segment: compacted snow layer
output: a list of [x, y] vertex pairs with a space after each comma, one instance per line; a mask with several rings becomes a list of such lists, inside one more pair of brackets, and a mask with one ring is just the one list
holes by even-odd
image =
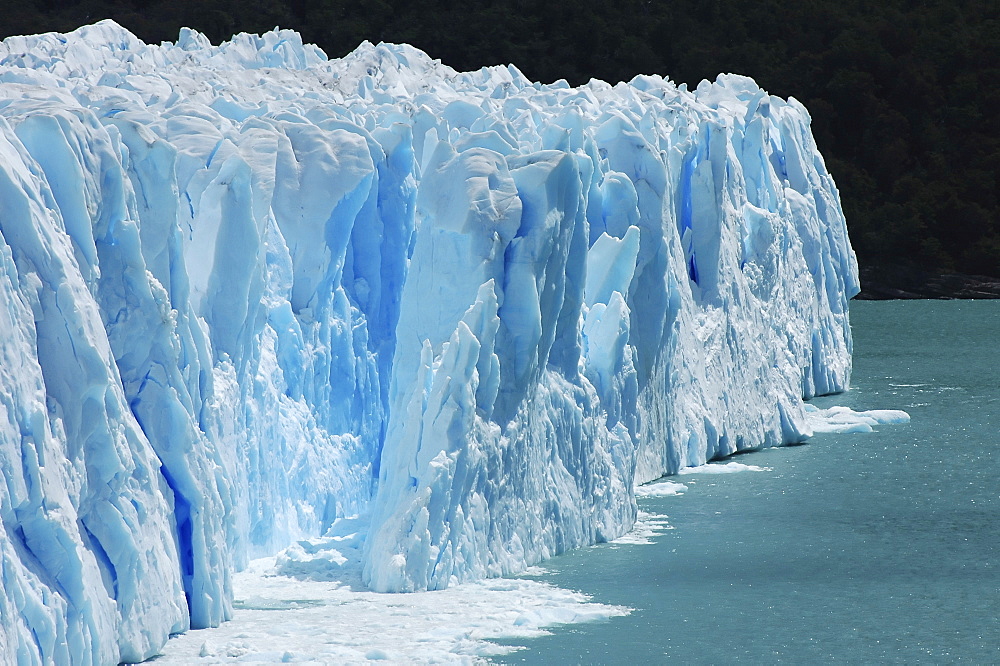
[[322, 536], [345, 515], [366, 514], [366, 538], [355, 545], [363, 583], [376, 591], [424, 590], [516, 571], [566, 549], [617, 538], [637, 519], [633, 485], [748, 448], [802, 441], [812, 430], [801, 398], [843, 390], [849, 381], [851, 343], [846, 301], [858, 291], [857, 271], [835, 187], [811, 138], [808, 113], [798, 102], [771, 97], [744, 76], [724, 75], [691, 91], [654, 75], [619, 84], [533, 84], [511, 66], [460, 74], [408, 46], [365, 44], [333, 62], [290, 30], [239, 36], [215, 48], [199, 33], [183, 29], [177, 42], [148, 46], [110, 20], [69, 33], [9, 38], [0, 44], [0, 470], [1, 661], [106, 663], [152, 656], [173, 631], [216, 625], [232, 616], [232, 572], [305, 536]]

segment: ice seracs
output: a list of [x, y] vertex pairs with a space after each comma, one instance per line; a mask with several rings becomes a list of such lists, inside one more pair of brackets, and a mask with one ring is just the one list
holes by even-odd
[[364, 539], [354, 544], [365, 583], [382, 592], [427, 589], [518, 570], [568, 548], [618, 538], [637, 520], [633, 485], [736, 451], [803, 440], [814, 428], [801, 399], [848, 387], [851, 345], [846, 301], [858, 291], [857, 271], [836, 189], [811, 138], [808, 113], [798, 102], [771, 97], [747, 78], [726, 74], [691, 91], [653, 75], [618, 84], [533, 84], [511, 66], [459, 73], [408, 46], [363, 44], [345, 59], [332, 60], [288, 30], [238, 37], [217, 47], [188, 29], [173, 43], [146, 45], [115, 23], [104, 21], [71, 33], [8, 38], [0, 46], [0, 243], [3, 350], [0, 433], [3, 583], [0, 659], [22, 662], [112, 662], [152, 656], [172, 631], [220, 623], [231, 614], [231, 573], [249, 560], [327, 531], [346, 516], [370, 515]]

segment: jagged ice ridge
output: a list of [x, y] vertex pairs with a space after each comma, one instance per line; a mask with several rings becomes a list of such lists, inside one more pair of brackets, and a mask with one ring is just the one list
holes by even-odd
[[770, 96], [745, 76], [723, 75], [690, 91], [655, 75], [626, 83], [536, 84], [510, 66], [459, 73], [409, 46], [365, 43], [347, 57], [333, 61], [290, 30], [239, 36], [218, 47], [186, 28], [175, 44], [147, 45], [110, 20], [69, 33], [9, 38], [0, 44], [0, 514], [0, 661], [114, 664], [153, 656], [172, 632], [217, 624], [231, 616], [231, 571], [357, 514], [368, 527], [360, 552], [365, 582], [376, 591], [419, 590], [516, 571], [566, 549], [617, 538], [637, 519], [633, 485], [741, 450], [801, 441], [811, 433], [802, 398], [846, 389], [852, 362], [847, 300], [858, 291], [857, 268], [836, 189], [814, 144], [803, 105]]

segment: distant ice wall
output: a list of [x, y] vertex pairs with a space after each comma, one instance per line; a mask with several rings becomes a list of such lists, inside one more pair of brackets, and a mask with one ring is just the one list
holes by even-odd
[[240, 36], [218, 47], [185, 29], [176, 44], [147, 45], [108, 20], [71, 33], [9, 38], [0, 44], [0, 201], [2, 332], [0, 538], [0, 660], [110, 663], [149, 657], [173, 631], [223, 622], [231, 612], [229, 574], [248, 559], [326, 530], [339, 516], [369, 514], [364, 576], [375, 590], [406, 591], [510, 572], [563, 550], [620, 536], [635, 520], [633, 484], [739, 450], [799, 441], [810, 434], [801, 397], [845, 389], [851, 372], [847, 301], [858, 290], [857, 269], [835, 187], [811, 138], [803, 106], [769, 96], [745, 77], [725, 75], [690, 92], [658, 77], [639, 77], [628, 84], [536, 85], [510, 66], [460, 74], [408, 46], [366, 44], [335, 62], [288, 30]]

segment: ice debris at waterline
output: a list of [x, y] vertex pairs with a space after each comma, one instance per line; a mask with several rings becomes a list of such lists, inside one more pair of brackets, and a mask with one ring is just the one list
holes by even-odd
[[900, 424], [910, 422], [910, 417], [907, 412], [900, 410], [870, 410], [858, 412], [847, 407], [837, 406], [826, 409], [822, 409], [810, 404], [805, 404], [806, 415], [814, 434], [825, 433], [868, 433], [873, 431], [873, 426], [884, 424]]
[[409, 46], [365, 44], [333, 62], [290, 30], [239, 36], [215, 48], [199, 33], [183, 29], [176, 44], [147, 45], [113, 22], [104, 21], [71, 33], [7, 38], [0, 46], [0, 190], [2, 357], [0, 660], [115, 663], [154, 655], [171, 632], [217, 624], [232, 615], [232, 572], [299, 539], [324, 534], [337, 519], [365, 512], [371, 517], [361, 552], [364, 582], [377, 592], [428, 589], [519, 570], [563, 550], [622, 536], [637, 518], [633, 485], [743, 449], [801, 441], [812, 432], [801, 398], [845, 389], [851, 365], [847, 303], [860, 287], [838, 195], [811, 136], [808, 113], [798, 102], [769, 96], [745, 76], [723, 75], [690, 91], [658, 76], [639, 76], [629, 83], [533, 84], [512, 66], [459, 73]]
[[[527, 638], [547, 634], [553, 625], [604, 620], [628, 614], [631, 609], [593, 602], [583, 593], [564, 590], [536, 580], [512, 579], [490, 579], [453, 586], [446, 590], [399, 595], [376, 594], [361, 587], [359, 564], [341, 542], [306, 545], [329, 557], [334, 566], [300, 570], [290, 578], [287, 559], [270, 557], [252, 561], [247, 569], [233, 576], [236, 601], [233, 620], [213, 629], [189, 632], [171, 639], [154, 663], [158, 666], [210, 663], [256, 663], [356, 664], [382, 660], [391, 663], [486, 663], [486, 657], [510, 653], [518, 648], [491, 642], [495, 639]], [[654, 526], [646, 529], [656, 535]]]

